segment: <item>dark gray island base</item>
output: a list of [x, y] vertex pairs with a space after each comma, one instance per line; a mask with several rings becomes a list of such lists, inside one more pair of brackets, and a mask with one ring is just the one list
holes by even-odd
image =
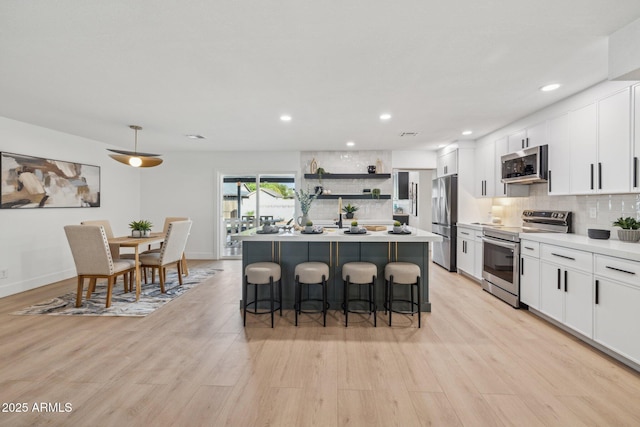
[[[323, 262], [329, 265], [328, 292], [329, 310], [342, 310], [343, 294], [342, 267], [346, 262], [363, 261], [375, 264], [378, 270], [375, 295], [378, 311], [384, 311], [384, 267], [389, 262], [409, 262], [419, 266], [421, 274], [421, 311], [431, 312], [431, 303], [429, 299], [429, 242], [438, 240], [439, 236], [419, 230], [411, 236], [399, 236], [389, 235], [386, 231], [365, 236], [343, 236], [341, 230], [312, 238], [300, 234], [252, 235], [243, 236], [242, 251], [242, 261], [243, 271], [246, 266], [255, 262], [274, 262], [280, 264], [282, 271], [283, 308], [287, 310], [292, 309], [294, 304], [294, 285], [295, 281], [294, 270], [297, 264], [308, 261]], [[400, 286], [394, 289], [396, 299], [409, 299], [409, 286]], [[320, 286], [310, 288], [308, 295], [306, 287], [304, 297], [320, 298]], [[355, 299], [361, 291], [361, 297], [366, 297], [367, 288], [353, 286], [350, 293]], [[268, 295], [268, 286], [260, 290], [261, 297]], [[396, 303], [393, 308], [403, 309], [403, 303]]]

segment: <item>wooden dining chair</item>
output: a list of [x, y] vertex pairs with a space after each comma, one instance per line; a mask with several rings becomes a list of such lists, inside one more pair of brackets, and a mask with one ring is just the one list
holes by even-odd
[[166, 267], [175, 263], [178, 273], [179, 284], [182, 285], [182, 263], [184, 251], [191, 227], [193, 221], [176, 221], [168, 223], [169, 225], [164, 242], [159, 252], [150, 252], [140, 254], [140, 263], [145, 275], [145, 283], [147, 282], [146, 271], [147, 268], [158, 269], [161, 291], [165, 294]]
[[[90, 279], [86, 299], [90, 298], [95, 289], [97, 278], [107, 278], [107, 285], [106, 308], [110, 307], [112, 299], [112, 292], [116, 276], [126, 273], [131, 287], [133, 274], [135, 270], [135, 260], [113, 259], [104, 227], [100, 225], [66, 225], [64, 229], [73, 255], [78, 277], [76, 307], [80, 307], [82, 302], [82, 295], [85, 279]], [[127, 281], [125, 278], [125, 287]]]

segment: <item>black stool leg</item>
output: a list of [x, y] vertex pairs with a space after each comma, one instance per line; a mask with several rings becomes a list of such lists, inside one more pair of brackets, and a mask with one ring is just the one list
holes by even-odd
[[387, 314], [388, 306], [388, 295], [389, 290], [388, 288], [389, 284], [388, 280], [385, 279], [384, 299], [383, 306], [385, 315]]
[[349, 288], [350, 278], [348, 275], [345, 284], [345, 327], [349, 326], [348, 325], [349, 304], [348, 294]]
[[274, 304], [274, 284], [273, 277], [270, 277], [270, 281], [269, 283], [270, 289], [270, 293], [271, 321], [271, 328], [274, 328], [274, 311], [275, 313]]
[[247, 303], [248, 293], [248, 279], [246, 275], [244, 276], [243, 285], [243, 326], [246, 326]]
[[371, 286], [370, 289], [370, 301], [372, 305], [373, 313], [374, 327], [377, 327], [377, 315], [376, 310], [377, 312], [377, 306], [375, 302], [375, 287], [376, 277], [374, 276], [372, 280]]
[[389, 285], [389, 301], [388, 305], [389, 315], [389, 326], [392, 326], [392, 317], [393, 309], [392, 311], [393, 297], [393, 275], [390, 276]]
[[295, 301], [294, 305], [295, 317], [295, 326], [298, 326], [298, 318], [301, 302], [301, 298], [300, 294], [301, 292], [301, 288], [300, 290], [301, 285], [299, 281], [299, 277], [300, 276], [296, 275], [295, 282], [294, 287], [295, 285]]
[[256, 313], [257, 315], [258, 309], [258, 286], [254, 284], [254, 302], [255, 300], [254, 307], [254, 313]]
[[282, 295], [282, 279], [281, 277], [278, 281], [279, 300], [279, 309], [280, 317], [282, 317], [282, 309], [283, 311], [282, 304], [283, 300]]
[[325, 276], [323, 274], [322, 278], [323, 296], [323, 327], [326, 327], [327, 305], [327, 280]]
[[417, 291], [417, 295], [418, 313], [418, 323], [419, 329], [421, 326], [421, 307], [420, 288], [420, 279], [418, 276], [417, 281], [417, 287], [416, 285]]
[[415, 308], [414, 298], [413, 285], [410, 286], [411, 300], [411, 316], [415, 315], [414, 314]]

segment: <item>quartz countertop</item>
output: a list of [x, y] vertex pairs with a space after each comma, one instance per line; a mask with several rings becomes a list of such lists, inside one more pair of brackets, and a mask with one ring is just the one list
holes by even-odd
[[579, 250], [637, 261], [640, 261], [640, 242], [628, 242], [612, 239], [606, 240], [592, 239], [584, 235], [553, 233], [520, 233], [521, 240], [525, 240], [556, 245]]
[[351, 242], [441, 242], [443, 237], [433, 233], [413, 227], [408, 227], [412, 234], [391, 234], [387, 232], [393, 228], [389, 226], [387, 230], [377, 231], [367, 231], [367, 234], [358, 234], [354, 235], [344, 234], [349, 228], [337, 229], [339, 228], [325, 228], [323, 234], [303, 234], [298, 231], [290, 231], [286, 232], [281, 229], [279, 233], [263, 234], [257, 234], [255, 229], [245, 231], [234, 237], [239, 240], [254, 241], [293, 241], [326, 242], [330, 241]]

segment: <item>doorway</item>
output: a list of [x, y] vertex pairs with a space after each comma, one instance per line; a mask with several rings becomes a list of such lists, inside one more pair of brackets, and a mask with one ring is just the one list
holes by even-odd
[[295, 214], [295, 174], [247, 174], [245, 175], [222, 175], [221, 183], [222, 187], [222, 202], [220, 242], [220, 249], [221, 258], [232, 259], [239, 259], [242, 255], [242, 241], [238, 239], [239, 233], [245, 233], [260, 227], [268, 222], [274, 225], [284, 225], [293, 219]]

